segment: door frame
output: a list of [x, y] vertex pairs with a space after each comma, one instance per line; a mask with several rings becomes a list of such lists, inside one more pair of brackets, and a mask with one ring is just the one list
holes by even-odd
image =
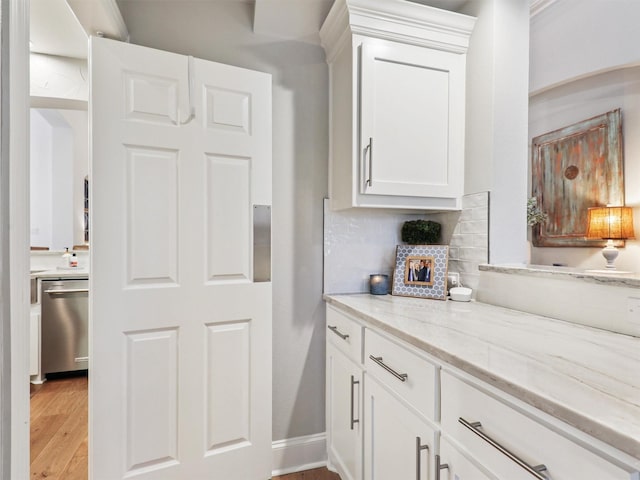
[[29, 41], [29, 20], [30, 0], [2, 0], [1, 81], [2, 88], [1, 111], [2, 119], [1, 152], [2, 176], [0, 180], [1, 199], [0, 204], [0, 267], [2, 274], [0, 287], [3, 300], [0, 318], [4, 332], [10, 327], [10, 339], [2, 338], [3, 347], [10, 347], [0, 360], [0, 460], [0, 478], [30, 478], [30, 435], [29, 358], [29, 276], [30, 266], [29, 245], [30, 241], [29, 190], [29, 100], [30, 88], [29, 65], [30, 58]]

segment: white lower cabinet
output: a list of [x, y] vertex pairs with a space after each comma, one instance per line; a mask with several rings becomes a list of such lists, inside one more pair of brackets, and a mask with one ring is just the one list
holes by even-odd
[[328, 342], [326, 351], [327, 359], [326, 367], [327, 383], [327, 403], [326, 407], [328, 436], [327, 441], [328, 455], [330, 466], [340, 474], [342, 480], [356, 480], [361, 478], [362, 450], [362, 424], [361, 420], [362, 378], [362, 368], [355, 363], [333, 345]]
[[[542, 412], [536, 412], [536, 416], [525, 414], [515, 400], [500, 392], [488, 393], [491, 389], [480, 381], [468, 382], [444, 370], [441, 375], [441, 428], [444, 436], [453, 438], [481, 465], [501, 479], [516, 480], [605, 480], [630, 480], [633, 468], [627, 469], [607, 461], [604, 456], [568, 437], [568, 426], [554, 419], [544, 419]], [[449, 461], [442, 452], [442, 462]]]
[[439, 468], [436, 474], [436, 480], [496, 480], [496, 477], [485, 474], [479, 467], [469, 460], [446, 440], [443, 437], [440, 442]]
[[364, 480], [432, 480], [434, 476], [434, 449], [437, 433], [420, 415], [381, 385], [365, 372], [364, 382]]
[[329, 467], [337, 471], [344, 480], [640, 480], [637, 463], [634, 459], [510, 395], [374, 327], [366, 327], [334, 308], [327, 307], [327, 426]]

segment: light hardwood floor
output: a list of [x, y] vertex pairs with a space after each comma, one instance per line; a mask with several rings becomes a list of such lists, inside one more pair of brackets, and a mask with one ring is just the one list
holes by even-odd
[[88, 480], [88, 457], [87, 442], [88, 420], [88, 381], [86, 375], [50, 380], [39, 386], [32, 386], [31, 399], [31, 479], [64, 480]]
[[[88, 480], [88, 457], [87, 442], [88, 420], [88, 380], [85, 375], [50, 380], [39, 386], [31, 385], [31, 479], [64, 480]], [[340, 476], [323, 468], [275, 477], [272, 480], [340, 480]]]

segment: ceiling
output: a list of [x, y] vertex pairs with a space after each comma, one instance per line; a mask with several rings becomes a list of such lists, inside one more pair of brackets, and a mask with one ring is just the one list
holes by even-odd
[[[101, 31], [109, 38], [128, 39], [128, 33], [117, 6], [116, 0], [31, 0], [31, 52], [78, 58], [87, 58], [87, 37]], [[164, 2], [206, 1], [211, 2], [235, 2], [255, 4], [254, 17], [254, 31], [260, 34], [315, 43], [319, 42], [318, 31], [334, 0], [142, 0], [117, 0], [118, 3], [148, 1], [156, 2], [160, 9]], [[468, 0], [404, 0], [454, 11], [459, 10]], [[530, 0], [532, 5], [553, 3], [554, 0]]]
[[87, 43], [88, 37], [66, 0], [31, 0], [30, 33], [30, 46], [32, 52], [77, 58], [87, 58]]

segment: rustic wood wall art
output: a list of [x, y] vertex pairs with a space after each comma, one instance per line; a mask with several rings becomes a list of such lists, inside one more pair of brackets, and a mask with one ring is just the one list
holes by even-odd
[[[589, 206], [624, 205], [623, 153], [622, 146], [622, 118], [620, 108], [612, 111], [534, 138], [532, 142], [532, 195], [536, 197], [541, 210], [548, 214], [548, 220], [533, 227], [533, 245], [537, 247], [603, 247], [607, 241], [586, 240], [587, 214]], [[617, 241], [616, 246], [622, 246], [625, 241]]]

